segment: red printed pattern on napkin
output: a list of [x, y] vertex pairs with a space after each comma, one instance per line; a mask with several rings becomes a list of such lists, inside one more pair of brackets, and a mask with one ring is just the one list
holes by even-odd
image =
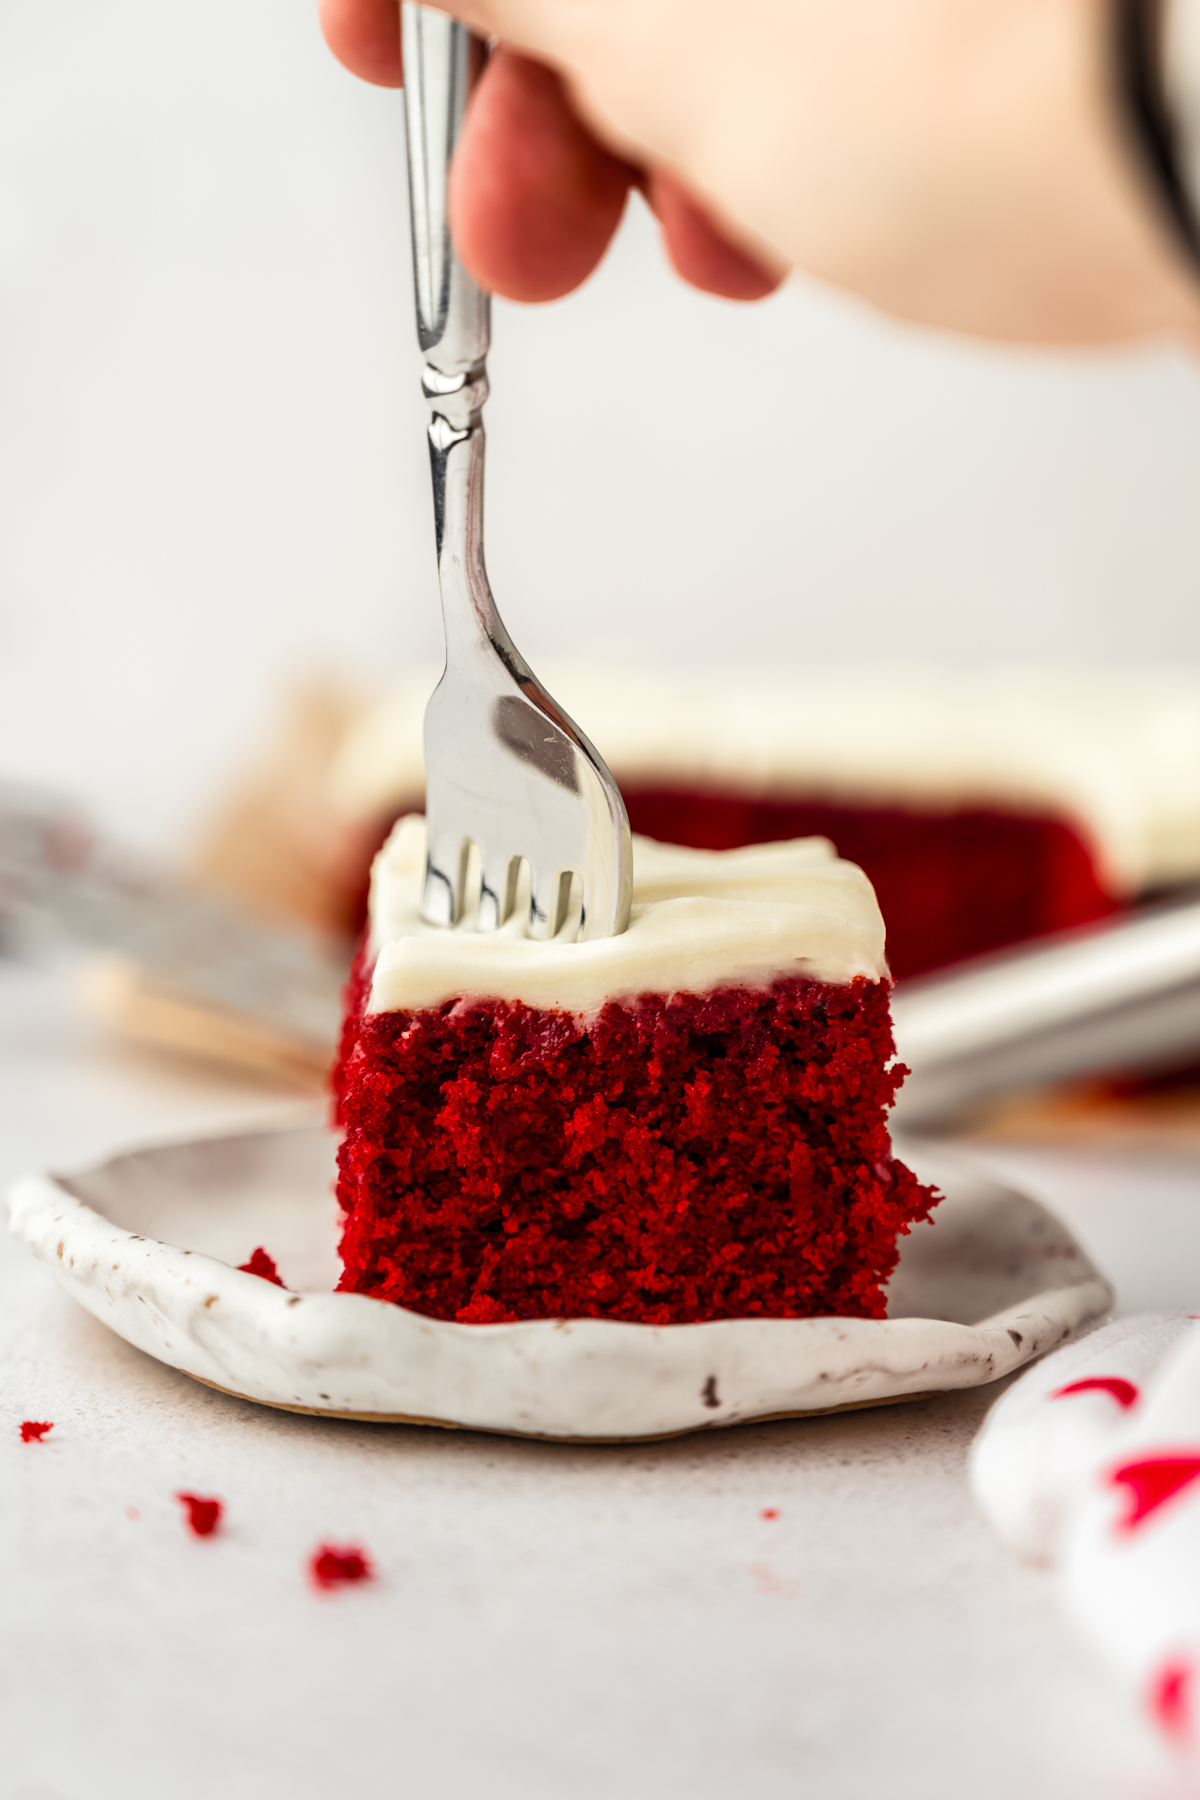
[[1093, 1376], [1074, 1381], [1054, 1391], [1049, 1397], [1053, 1399], [1061, 1399], [1092, 1391], [1100, 1391], [1109, 1394], [1122, 1410], [1132, 1407], [1140, 1397], [1137, 1385], [1122, 1377]]
[[1190, 1662], [1180, 1659], [1172, 1659], [1163, 1664], [1152, 1681], [1149, 1695], [1150, 1709], [1157, 1723], [1166, 1735], [1177, 1740], [1188, 1740], [1193, 1734], [1191, 1694], [1194, 1671]]
[[1117, 1522], [1116, 1531], [1122, 1535], [1131, 1533], [1156, 1511], [1200, 1476], [1200, 1454], [1188, 1452], [1144, 1458], [1123, 1464], [1110, 1471], [1108, 1479], [1115, 1486], [1123, 1486], [1128, 1490], [1129, 1506], [1125, 1515]]

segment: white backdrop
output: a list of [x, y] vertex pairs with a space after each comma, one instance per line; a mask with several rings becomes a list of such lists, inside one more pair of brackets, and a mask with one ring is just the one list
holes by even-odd
[[[325, 54], [308, 0], [216, 0], [186, 10], [149, 0], [58, 0], [54, 7], [6, 7], [0, 20], [0, 776], [40, 777], [76, 790], [129, 838], [175, 843], [254, 739], [282, 679], [317, 666], [375, 678], [439, 645], [407, 256], [400, 98], [355, 84]], [[1169, 348], [1083, 358], [1025, 355], [941, 342], [879, 322], [848, 302], [798, 285], [751, 310], [691, 294], [667, 272], [639, 204], [600, 274], [576, 297], [547, 309], [496, 308], [488, 532], [492, 580], [513, 633], [531, 657], [589, 652], [648, 665], [785, 659], [1119, 664], [1200, 658], [1200, 381], [1197, 366]]]

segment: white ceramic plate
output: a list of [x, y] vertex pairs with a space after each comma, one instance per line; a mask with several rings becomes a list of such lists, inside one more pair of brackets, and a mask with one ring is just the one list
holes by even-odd
[[[931, 1224], [918, 1225], [904, 1243], [886, 1319], [741, 1320], [667, 1327], [568, 1319], [473, 1327], [438, 1321], [366, 1297], [332, 1292], [338, 1273], [333, 1141], [321, 1125], [292, 1125], [136, 1149], [73, 1176], [27, 1175], [10, 1193], [10, 1227], [80, 1304], [137, 1347], [206, 1383], [267, 1405], [358, 1418], [414, 1421], [565, 1439], [634, 1439], [759, 1419], [875, 1404], [992, 1381], [1051, 1347], [1111, 1305], [1111, 1290], [1061, 1224], [1032, 1199], [997, 1185], [960, 1159], [908, 1145], [905, 1158], [947, 1193]], [[236, 1268], [260, 1244], [275, 1258], [288, 1292]]]

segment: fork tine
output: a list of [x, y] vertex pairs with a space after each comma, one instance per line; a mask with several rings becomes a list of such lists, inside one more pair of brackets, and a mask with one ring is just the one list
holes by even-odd
[[467, 860], [470, 847], [469, 842], [452, 832], [437, 832], [435, 828], [428, 839], [422, 915], [431, 922], [448, 927], [458, 923], [462, 915]]
[[570, 890], [570, 870], [556, 870], [548, 891], [549, 904], [547, 922], [547, 937], [555, 937], [561, 929], [566, 910], [566, 905]]
[[465, 928], [478, 928], [478, 917], [481, 901], [483, 859], [481, 849], [473, 838], [465, 838], [462, 845], [456, 923]]
[[574, 942], [578, 940], [584, 917], [584, 883], [577, 871], [567, 869], [560, 873], [560, 918], [554, 936], [561, 935], [566, 942]]
[[481, 869], [478, 911], [476, 919], [476, 928], [484, 932], [496, 929], [501, 922], [501, 910], [504, 888], [503, 865], [499, 867], [485, 857]]
[[547, 937], [551, 900], [544, 876], [532, 859], [527, 859], [529, 874], [529, 891], [527, 932], [529, 936], [539, 939]]
[[511, 917], [517, 901], [525, 860], [519, 852], [498, 853], [489, 847], [482, 851], [482, 866], [478, 929], [487, 930], [499, 928]]
[[527, 867], [527, 861], [522, 855], [512, 855], [508, 861], [500, 924], [506, 924], [518, 908], [523, 876]]
[[530, 862], [529, 935], [539, 938], [548, 939], [559, 936], [574, 911], [576, 936], [582, 913], [583, 883], [577, 871], [569, 867], [560, 867], [548, 878]]

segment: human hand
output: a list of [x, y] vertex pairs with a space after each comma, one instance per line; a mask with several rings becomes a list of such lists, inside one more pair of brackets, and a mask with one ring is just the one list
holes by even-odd
[[[547, 299], [578, 284], [604, 253], [632, 181], [645, 186], [677, 268], [698, 285], [746, 299], [771, 290], [786, 268], [801, 268], [903, 318], [991, 337], [1047, 342], [1099, 342], [1167, 330], [1199, 333], [1200, 296], [1124, 138], [1109, 86], [1104, 0], [738, 0], [478, 0], [455, 0], [454, 13], [503, 43], [474, 99], [452, 174], [451, 202], [459, 251], [485, 286], [519, 299]], [[400, 82], [396, 0], [322, 0], [322, 24], [335, 53], [367, 79]]]
[[[734, 300], [760, 299], [780, 284], [787, 270], [775, 258], [740, 247], [666, 170], [640, 168], [604, 146], [575, 109], [559, 73], [502, 45], [493, 52], [475, 93], [451, 174], [451, 205], [458, 253], [485, 288], [520, 301], [547, 301], [572, 291], [594, 270], [617, 228], [631, 187], [640, 187], [659, 219], [667, 252], [678, 272], [693, 285]], [[333, 51], [353, 73], [380, 86], [402, 85], [398, 0], [320, 0], [321, 27]]]

